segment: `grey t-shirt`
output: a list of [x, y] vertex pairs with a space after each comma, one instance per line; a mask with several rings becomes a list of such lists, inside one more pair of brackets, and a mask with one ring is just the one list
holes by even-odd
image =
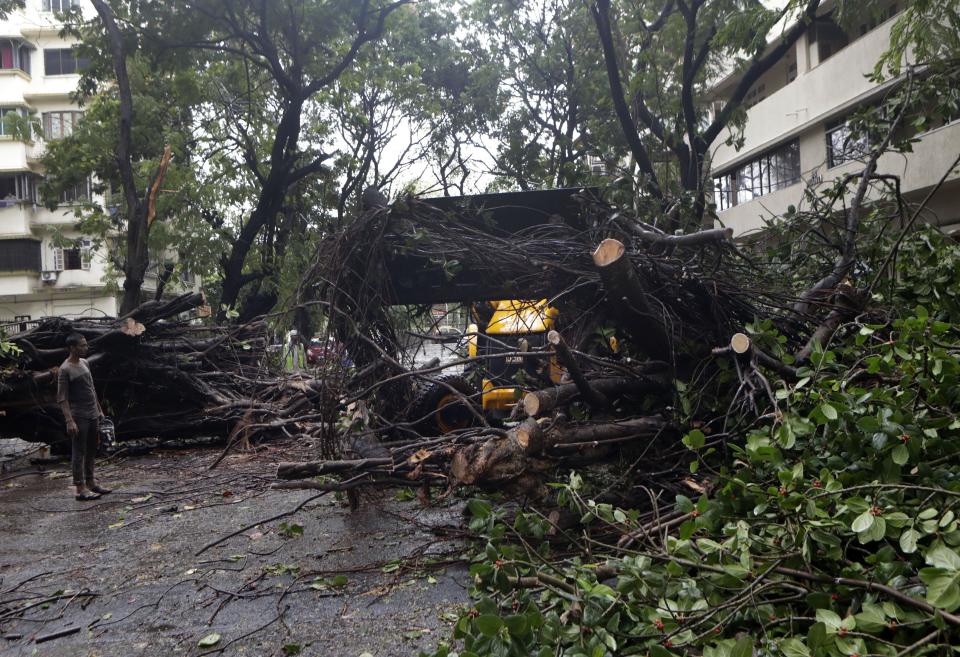
[[91, 372], [87, 363], [86, 359], [79, 359], [79, 363], [72, 363], [68, 358], [60, 367], [58, 378], [58, 391], [57, 398], [58, 402], [68, 401], [71, 414], [74, 418], [95, 419], [100, 416]]

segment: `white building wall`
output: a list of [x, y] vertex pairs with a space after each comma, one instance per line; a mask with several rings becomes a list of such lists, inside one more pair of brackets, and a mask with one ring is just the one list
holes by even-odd
[[[58, 315], [70, 317], [116, 315], [118, 307], [116, 295], [106, 285], [109, 265], [105, 245], [90, 255], [88, 269], [72, 269], [57, 272], [54, 252], [57, 240], [72, 240], [86, 237], [77, 230], [73, 206], [67, 205], [51, 211], [33, 202], [7, 203], [0, 210], [0, 239], [30, 238], [42, 240], [40, 272], [4, 271], [0, 262], [0, 323], [25, 316], [35, 319], [45, 316]], [[53, 12], [42, 12], [42, 0], [27, 0], [27, 7], [0, 22], [0, 38], [17, 38], [30, 45], [29, 74], [17, 69], [0, 69], [0, 107], [26, 107], [42, 125], [44, 112], [78, 110], [70, 98], [80, 78], [77, 74], [51, 74], [44, 67], [44, 48], [70, 48], [71, 42], [60, 37], [60, 27]], [[0, 135], [0, 172], [11, 172], [43, 174], [39, 160], [46, 146], [42, 133], [34, 136], [33, 143], [25, 143]], [[90, 15], [94, 12], [88, 0], [78, 0], [85, 14]], [[48, 272], [44, 281], [41, 272]]]
[[[809, 185], [824, 184], [862, 168], [856, 161], [828, 169], [826, 139], [827, 123], [844, 116], [866, 102], [880, 97], [891, 88], [892, 83], [878, 85], [867, 78], [889, 44], [890, 30], [900, 15], [888, 20], [822, 62], [818, 62], [816, 49], [805, 36], [797, 42], [793, 55], [798, 64], [798, 77], [749, 109], [741, 149], [722, 143], [726, 136], [720, 138], [712, 154], [712, 171], [716, 174], [725, 173], [794, 138], [799, 139], [801, 182], [718, 212], [720, 223], [733, 228], [738, 235], [762, 229], [767, 219], [784, 214], [790, 206], [800, 206], [804, 189]], [[911, 154], [885, 154], [878, 164], [878, 172], [900, 175], [902, 190], [909, 199], [916, 200], [937, 183], [960, 149], [960, 122], [955, 122], [921, 135]], [[960, 172], [954, 171], [940, 195], [946, 202], [938, 202], [939, 213], [928, 218], [944, 226], [960, 223], [960, 193], [953, 182], [960, 180]], [[729, 89], [736, 80], [732, 78], [718, 84], [718, 95]]]

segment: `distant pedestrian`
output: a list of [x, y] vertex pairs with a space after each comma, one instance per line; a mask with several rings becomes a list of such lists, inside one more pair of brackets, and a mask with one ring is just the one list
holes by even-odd
[[291, 330], [288, 335], [288, 342], [285, 355], [284, 367], [287, 372], [293, 373], [297, 373], [306, 368], [306, 351], [299, 332], [295, 330]]
[[59, 371], [57, 400], [63, 413], [67, 435], [71, 438], [72, 452], [71, 460], [73, 483], [76, 488], [76, 500], [83, 501], [96, 499], [112, 490], [97, 485], [94, 475], [94, 464], [98, 445], [100, 421], [104, 416], [96, 394], [91, 373], [86, 358], [88, 347], [85, 337], [78, 333], [72, 333], [66, 341], [70, 356], [62, 364]]

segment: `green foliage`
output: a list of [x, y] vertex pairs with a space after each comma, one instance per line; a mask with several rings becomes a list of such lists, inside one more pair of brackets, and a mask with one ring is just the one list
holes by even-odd
[[279, 533], [286, 538], [291, 538], [303, 536], [304, 529], [302, 525], [294, 522], [289, 523], [285, 522], [281, 522], [279, 526]]
[[[729, 459], [709, 450], [710, 431], [692, 427], [681, 440], [700, 464], [709, 466], [714, 489], [696, 500], [677, 494], [674, 507], [683, 520], [661, 539], [639, 512], [589, 500], [578, 475], [555, 487], [558, 500], [580, 516], [583, 530], [566, 534], [577, 548], [573, 557], [551, 535], [551, 523], [538, 512], [519, 512], [511, 519], [484, 499], [469, 501], [470, 527], [480, 537], [470, 570], [475, 583], [473, 607], [459, 617], [453, 635], [464, 646], [459, 655], [567, 655], [572, 656], [701, 654], [712, 657], [763, 654], [797, 657], [845, 657], [849, 655], [896, 655], [924, 637], [931, 647], [957, 643], [956, 617], [943, 618], [960, 607], [960, 482], [956, 474], [960, 433], [960, 318], [954, 305], [960, 278], [960, 250], [954, 242], [925, 231], [907, 240], [888, 296], [902, 311], [849, 324], [826, 348], [817, 348], [796, 381], [772, 381], [776, 409], [728, 444]], [[769, 324], [756, 324], [752, 332], [756, 341], [775, 346], [782, 340]], [[640, 536], [629, 550], [615, 547], [618, 536]], [[929, 257], [933, 276], [915, 265]], [[445, 646], [435, 656], [454, 654]]]
[[42, 129], [34, 111], [27, 115], [22, 114], [16, 110], [6, 110], [0, 117], [3, 127], [3, 134], [8, 136], [17, 141], [32, 143], [36, 135], [42, 134]]
[[874, 72], [875, 78], [894, 77], [901, 73], [907, 61], [924, 64], [944, 62], [949, 66], [956, 67], [956, 58], [960, 56], [960, 2], [956, 0], [911, 0], [892, 28], [889, 49], [877, 63]]
[[25, 0], [0, 0], [0, 20], [5, 18], [12, 12], [18, 10], [23, 9], [25, 5]]

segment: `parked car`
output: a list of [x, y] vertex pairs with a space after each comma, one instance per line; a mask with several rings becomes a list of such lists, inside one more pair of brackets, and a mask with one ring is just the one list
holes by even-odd
[[463, 331], [455, 327], [447, 325], [442, 325], [437, 328], [434, 340], [442, 343], [453, 342], [459, 342], [464, 335]]
[[345, 366], [350, 366], [352, 363], [347, 355], [344, 347], [340, 344], [332, 340], [325, 341], [318, 337], [314, 337], [310, 341], [307, 347], [306, 354], [307, 365], [317, 366], [327, 363], [340, 363]]

